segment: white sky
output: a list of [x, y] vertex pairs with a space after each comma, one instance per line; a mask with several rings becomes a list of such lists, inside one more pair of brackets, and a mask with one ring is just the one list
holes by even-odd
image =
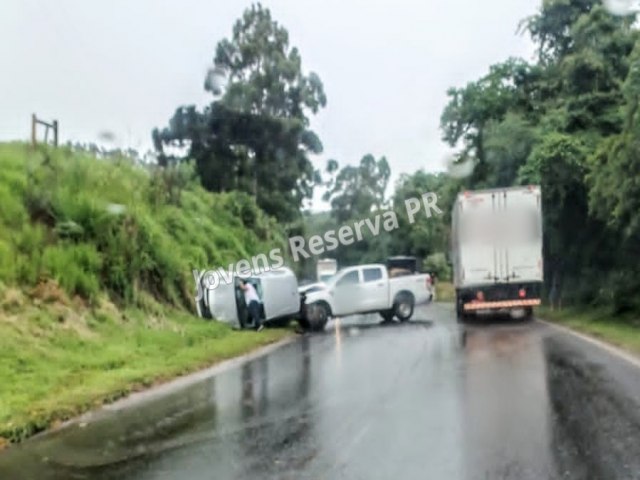
[[[446, 89], [451, 86], [461, 86], [487, 72], [489, 65], [517, 55], [531, 60], [534, 49], [527, 37], [516, 35], [518, 21], [536, 12], [541, 0], [312, 0], [267, 0], [262, 2], [289, 31], [291, 43], [300, 49], [304, 69], [316, 71], [323, 81], [329, 105], [312, 122], [324, 144], [325, 153], [315, 161], [321, 167], [329, 157], [337, 159], [341, 165], [358, 162], [365, 153], [388, 156], [394, 176], [419, 169], [442, 170], [447, 148], [440, 140], [439, 117], [446, 103]], [[210, 98], [203, 90], [204, 75], [212, 60], [217, 41], [231, 34], [232, 25], [251, 1], [151, 0], [2, 0], [0, 19], [0, 54], [4, 67], [0, 79], [0, 140], [27, 139], [31, 112], [45, 119], [59, 119], [62, 140], [96, 141], [100, 131], [114, 132], [117, 147], [151, 148], [150, 133], [154, 126], [165, 126], [177, 106], [187, 104], [205, 105]]]

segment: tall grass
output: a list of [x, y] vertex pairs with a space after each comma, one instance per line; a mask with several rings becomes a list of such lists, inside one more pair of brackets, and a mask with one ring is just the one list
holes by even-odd
[[32, 285], [46, 277], [56, 280], [68, 293], [92, 301], [103, 291], [122, 305], [134, 305], [141, 292], [146, 292], [159, 301], [175, 306], [190, 307], [193, 288], [191, 270], [229, 264], [246, 257], [283, 245], [284, 237], [278, 225], [261, 211], [250, 197], [237, 193], [214, 195], [204, 191], [186, 166], [163, 169], [138, 167], [127, 159], [97, 159], [89, 155], [64, 149], [44, 149], [34, 152], [25, 144], [0, 144], [0, 281], [8, 285]]

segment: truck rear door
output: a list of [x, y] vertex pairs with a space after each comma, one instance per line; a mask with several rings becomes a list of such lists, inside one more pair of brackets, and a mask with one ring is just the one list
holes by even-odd
[[480, 193], [467, 192], [459, 198], [458, 207], [458, 225], [460, 265], [460, 281], [462, 285], [481, 285], [496, 282], [499, 268], [494, 239], [494, 198], [491, 193], [479, 192]]
[[499, 238], [497, 246], [500, 270], [499, 275], [500, 279], [507, 282], [542, 282], [542, 225], [541, 196], [539, 187], [525, 187], [521, 189], [510, 189], [498, 193], [495, 204], [499, 220]]

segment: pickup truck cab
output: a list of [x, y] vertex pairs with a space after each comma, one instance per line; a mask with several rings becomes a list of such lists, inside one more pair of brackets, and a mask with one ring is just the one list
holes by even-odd
[[306, 289], [302, 294], [304, 295], [302, 316], [309, 329], [317, 331], [324, 329], [329, 318], [366, 313], [380, 313], [384, 320], [389, 321], [395, 316], [400, 321], [407, 321], [412, 317], [415, 305], [430, 302], [433, 298], [433, 290], [430, 274], [416, 274], [390, 278], [387, 266], [380, 264], [372, 264], [352, 267], [341, 270], [325, 285], [314, 285], [314, 289]]

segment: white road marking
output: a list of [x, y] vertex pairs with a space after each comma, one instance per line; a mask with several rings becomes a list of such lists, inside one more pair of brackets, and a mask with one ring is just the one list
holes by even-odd
[[567, 327], [543, 320], [537, 318], [537, 321], [543, 324], [554, 328], [563, 332], [577, 337], [602, 349], [615, 356], [626, 361], [636, 367], [640, 369], [640, 358], [619, 348], [588, 335], [578, 332]]

